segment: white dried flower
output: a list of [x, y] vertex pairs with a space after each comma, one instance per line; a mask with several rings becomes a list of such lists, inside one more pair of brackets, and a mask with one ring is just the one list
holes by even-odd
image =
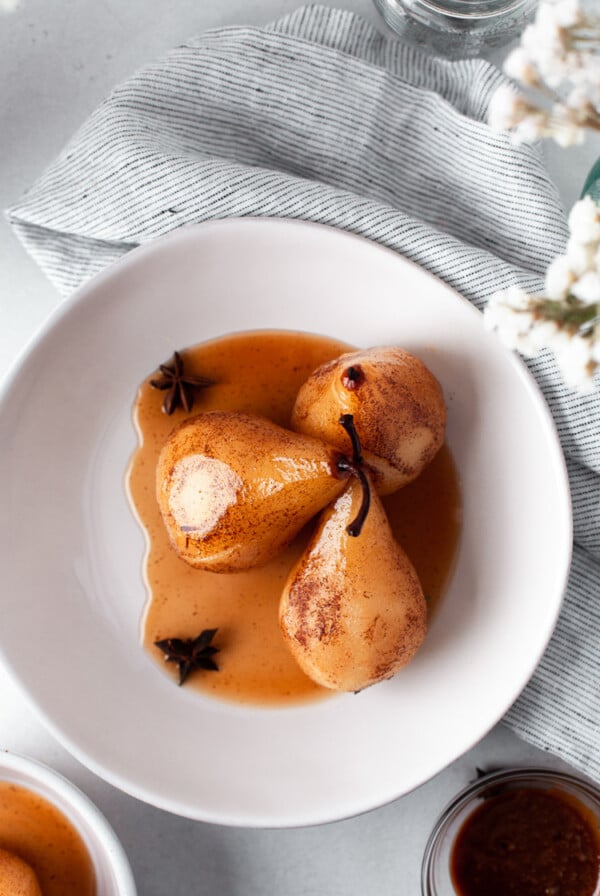
[[579, 55], [579, 64], [577, 70], [573, 72], [570, 79], [573, 83], [585, 85], [588, 91], [590, 101], [598, 108], [599, 95], [600, 91], [600, 59], [597, 55], [597, 46], [595, 52], [581, 52]]
[[533, 143], [536, 139], [547, 136], [549, 124], [547, 115], [543, 112], [539, 111], [533, 111], [528, 114], [513, 128], [512, 135], [513, 142], [518, 143]]
[[562, 28], [572, 28], [583, 23], [584, 17], [582, 9], [579, 0], [559, 0], [553, 4], [553, 13], [555, 22]]
[[550, 86], [558, 86], [565, 75], [568, 46], [565, 40], [565, 33], [558, 25], [554, 19], [550, 4], [541, 2], [535, 22], [526, 28], [523, 34], [521, 43], [538, 69], [542, 79]]
[[559, 332], [559, 328], [557, 322], [550, 320], [542, 319], [536, 321], [530, 332], [530, 341], [531, 345], [535, 350], [534, 354], [536, 355], [544, 349], [552, 349], [553, 344]]
[[581, 144], [587, 129], [600, 130], [600, 17], [586, 15], [579, 0], [540, 0], [534, 21], [523, 30], [520, 43], [506, 58], [504, 70], [513, 80], [529, 89], [528, 96], [520, 96], [519, 104], [511, 109], [506, 98], [496, 105], [493, 97], [490, 105], [490, 121], [495, 129], [514, 131], [517, 142], [531, 142], [541, 137], [553, 137], [559, 145], [566, 147]]
[[[600, 130], [600, 15], [588, 16], [579, 0], [540, 0], [534, 22], [524, 30], [519, 46], [506, 58], [505, 71], [515, 81], [531, 89], [525, 94], [506, 86], [501, 87], [489, 102], [489, 123], [495, 130], [508, 130], [517, 142], [530, 142], [541, 137], [551, 136], [564, 147], [580, 143], [587, 129]], [[600, 369], [600, 209], [590, 197], [575, 203], [569, 217], [570, 236], [565, 253], [554, 260], [547, 270], [544, 296], [531, 296], [517, 287], [494, 295], [484, 313], [487, 326], [495, 329], [505, 344], [531, 356], [546, 348], [553, 352], [566, 382], [572, 387], [583, 390], [592, 389], [594, 373]]]
[[562, 104], [556, 104], [553, 108], [548, 129], [546, 133], [552, 136], [558, 145], [565, 148], [582, 144], [585, 138], [585, 132], [575, 115], [566, 107]]
[[487, 328], [495, 330], [502, 343], [511, 349], [519, 346], [522, 350], [524, 339], [529, 332], [534, 321], [534, 316], [528, 309], [529, 298], [524, 290], [514, 287], [509, 290], [494, 294], [490, 299], [484, 311], [484, 322]]
[[484, 313], [484, 320], [487, 327], [495, 330], [503, 343], [527, 356], [534, 356], [546, 348], [554, 354], [564, 380], [570, 387], [586, 392], [594, 387], [594, 375], [600, 368], [600, 208], [587, 196], [575, 204], [569, 216], [570, 235], [565, 254], [557, 257], [549, 266], [546, 273], [544, 295], [533, 296], [516, 286], [494, 294], [490, 299]]
[[524, 34], [524, 38], [528, 46], [539, 48], [541, 43], [562, 45], [564, 38], [561, 28], [557, 20], [557, 13], [556, 15], [557, 4], [542, 0], [538, 5], [533, 23], [526, 28]]
[[531, 305], [531, 299], [527, 292], [523, 288], [516, 286], [511, 286], [501, 293], [498, 293], [498, 301], [507, 306], [515, 310], [522, 311], [526, 311], [530, 309]]
[[540, 78], [538, 70], [529, 53], [524, 47], [517, 47], [508, 54], [503, 67], [506, 74], [511, 78], [527, 86], [537, 86], [540, 82]]
[[585, 392], [590, 391], [594, 388], [593, 377], [596, 365], [593, 356], [593, 345], [591, 337], [576, 335], [562, 339], [561, 344], [557, 346], [555, 341], [555, 356], [566, 384], [577, 390]]
[[570, 232], [572, 237], [580, 243], [598, 243], [600, 240], [600, 210], [590, 197], [588, 195], [574, 204], [569, 215], [568, 222]]
[[565, 106], [574, 112], [580, 120], [584, 120], [595, 112], [591, 86], [583, 81], [574, 86], [568, 94]]
[[568, 256], [558, 256], [549, 266], [546, 273], [545, 284], [546, 293], [549, 298], [556, 300], [562, 300], [566, 298], [572, 286], [576, 279], [576, 274], [572, 269]]
[[493, 93], [488, 109], [488, 121], [491, 128], [496, 131], [509, 130], [520, 123], [530, 110], [530, 106], [515, 89], [507, 85], [502, 85]]
[[[581, 391], [588, 391], [594, 387], [593, 377], [600, 361], [600, 324], [598, 328], [598, 339], [593, 334], [577, 332], [571, 323], [566, 324], [547, 315], [546, 307], [548, 300], [543, 297], [531, 297], [516, 286], [508, 290], [492, 295], [484, 312], [484, 321], [487, 328], [495, 330], [502, 343], [526, 356], [535, 356], [545, 349], [552, 351], [567, 385]], [[551, 311], [552, 315], [557, 310], [553, 301]], [[572, 306], [565, 305], [565, 310], [571, 312]]]
[[571, 287], [571, 294], [581, 301], [590, 304], [600, 302], [600, 273], [597, 271], [588, 271], [581, 276]]
[[14, 11], [17, 7], [19, 3], [19, 0], [0, 0], [0, 13], [8, 13]]
[[530, 358], [535, 357], [539, 354], [540, 348], [539, 341], [535, 338], [536, 326], [532, 325], [517, 336], [514, 340], [512, 347], [524, 356]]
[[597, 266], [598, 262], [597, 255], [599, 248], [597, 244], [593, 242], [582, 243], [571, 236], [567, 242], [566, 253], [566, 257], [568, 266], [575, 275], [580, 276], [587, 271], [594, 270]]

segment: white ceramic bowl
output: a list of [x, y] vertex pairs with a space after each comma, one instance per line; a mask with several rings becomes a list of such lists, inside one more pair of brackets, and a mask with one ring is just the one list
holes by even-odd
[[[496, 723], [526, 685], [552, 633], [561, 604], [571, 552], [570, 500], [564, 462], [549, 410], [523, 364], [484, 329], [480, 312], [445, 284], [390, 250], [335, 229], [293, 221], [247, 219], [220, 221], [182, 229], [135, 251], [84, 287], [57, 311], [25, 353], [0, 397], [0, 560], [2, 564], [0, 655], [54, 735], [86, 765], [118, 787], [167, 811], [212, 822], [254, 826], [285, 826], [326, 822], [374, 808], [415, 788], [471, 747]], [[454, 574], [418, 656], [397, 677], [362, 692], [283, 709], [225, 704], [174, 685], [140, 648], [140, 623], [146, 598], [142, 574], [144, 539], [125, 497], [125, 471], [137, 440], [130, 415], [138, 384], [175, 350], [238, 330], [299, 330], [322, 334], [362, 347], [396, 343], [421, 357], [441, 382], [448, 405], [447, 440], [459, 472], [463, 497], [463, 532]]]
[[83, 839], [93, 863], [96, 877], [97, 896], [136, 896], [136, 887], [126, 855], [114, 831], [97, 807], [74, 785], [61, 775], [38, 761], [7, 751], [0, 751], [0, 781], [10, 782], [37, 793], [61, 811], [73, 825]]

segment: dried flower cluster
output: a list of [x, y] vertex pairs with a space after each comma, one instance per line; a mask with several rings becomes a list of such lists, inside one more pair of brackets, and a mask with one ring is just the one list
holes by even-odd
[[511, 132], [515, 142], [528, 142], [545, 137], [553, 137], [558, 144], [565, 147], [581, 143], [587, 129], [600, 130], [600, 17], [595, 11], [587, 12], [580, 0], [541, 0], [534, 22], [524, 30], [519, 46], [508, 55], [504, 67], [506, 74], [528, 90], [524, 93], [509, 85], [503, 85], [495, 93], [489, 106], [488, 121], [494, 130]]
[[[492, 95], [487, 120], [494, 130], [510, 132], [515, 143], [531, 142], [539, 138], [552, 137], [563, 148], [581, 143], [587, 130], [600, 130], [600, 15], [583, 0], [541, 0], [533, 23], [524, 30], [519, 46], [508, 55], [504, 67], [505, 73], [527, 90], [521, 91], [515, 86], [503, 85]], [[594, 375], [600, 363], [600, 209], [589, 197], [575, 204], [569, 218], [570, 237], [564, 254], [555, 259], [547, 270], [544, 295], [532, 296], [517, 286], [491, 296], [485, 312], [486, 324], [497, 331], [507, 345], [530, 357], [545, 349], [553, 352], [567, 384], [584, 392], [594, 388]]]
[[491, 328], [496, 330], [504, 343], [530, 357], [535, 356], [544, 348], [553, 352], [566, 383], [571, 387], [584, 391], [592, 391], [594, 373], [600, 365], [600, 209], [588, 196], [575, 204], [569, 218], [570, 235], [565, 254], [556, 258], [547, 270], [544, 295], [530, 296], [520, 287], [512, 287], [491, 297], [484, 312], [485, 323]]

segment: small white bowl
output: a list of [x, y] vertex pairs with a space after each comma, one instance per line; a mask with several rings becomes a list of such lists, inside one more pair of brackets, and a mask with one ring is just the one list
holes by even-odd
[[136, 896], [137, 891], [129, 863], [117, 836], [100, 811], [78, 788], [61, 775], [38, 761], [7, 751], [0, 751], [0, 780], [16, 784], [40, 795], [62, 812], [74, 826], [84, 841], [92, 861], [96, 877], [97, 896]]

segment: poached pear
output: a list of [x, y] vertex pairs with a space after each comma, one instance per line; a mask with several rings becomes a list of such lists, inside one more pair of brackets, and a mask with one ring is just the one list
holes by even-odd
[[[377, 494], [372, 491], [368, 513], [364, 513], [364, 487], [359, 479], [353, 478], [335, 502], [323, 512], [320, 522], [306, 550], [290, 573], [281, 596], [279, 619], [284, 639], [299, 665], [310, 678], [324, 687], [342, 691], [357, 691], [392, 676], [412, 659], [425, 637], [427, 624], [426, 603], [417, 574], [409, 558], [393, 536], [385, 511]], [[356, 520], [361, 518], [360, 533], [356, 533]]]
[[376, 489], [381, 494], [391, 493], [416, 478], [443, 445], [446, 419], [446, 408], [440, 384], [422, 361], [413, 355], [397, 347], [377, 347], [370, 349], [347, 353], [319, 367], [300, 388], [292, 414], [291, 425], [295, 431], [321, 439], [343, 451], [347, 450], [348, 442], [338, 422], [341, 414], [351, 414], [362, 446], [364, 459], [371, 472]]
[[264, 418], [240, 413], [213, 411], [190, 418], [174, 430], [163, 447], [157, 464], [156, 491], [160, 511], [172, 544], [179, 556], [194, 567], [220, 572], [243, 570], [263, 564], [278, 554], [313, 517], [342, 491], [350, 473], [338, 466], [340, 453], [320, 440], [287, 430]]

